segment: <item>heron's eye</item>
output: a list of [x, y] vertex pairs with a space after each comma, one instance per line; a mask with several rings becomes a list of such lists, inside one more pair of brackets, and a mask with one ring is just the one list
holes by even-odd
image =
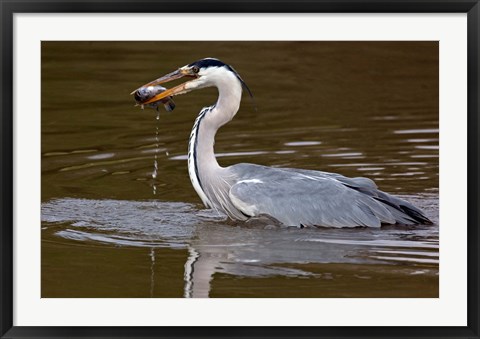
[[195, 73], [195, 74], [199, 72], [199, 67], [197, 66], [193, 66], [192, 69], [193, 73]]

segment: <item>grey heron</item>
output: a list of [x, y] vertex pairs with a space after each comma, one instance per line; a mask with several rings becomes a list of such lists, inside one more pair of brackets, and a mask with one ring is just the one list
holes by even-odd
[[230, 66], [217, 59], [205, 58], [184, 66], [143, 86], [154, 86], [184, 77], [191, 79], [156, 95], [143, 103], [147, 104], [197, 89], [215, 86], [218, 90], [218, 98], [215, 104], [202, 109], [195, 121], [190, 137], [188, 149], [188, 172], [194, 188], [205, 205], [224, 213], [233, 220], [245, 220], [256, 217], [265, 216], [288, 226], [355, 227], [359, 226], [376, 227], [386, 224], [416, 225], [432, 223], [422, 211], [406, 201], [379, 190], [373, 181], [363, 177], [349, 178], [339, 174], [320, 171], [289, 168], [276, 168], [253, 164], [242, 163], [223, 168], [218, 164], [214, 151], [214, 141], [217, 130], [232, 119], [239, 110], [243, 89], [250, 91], [238, 73]]

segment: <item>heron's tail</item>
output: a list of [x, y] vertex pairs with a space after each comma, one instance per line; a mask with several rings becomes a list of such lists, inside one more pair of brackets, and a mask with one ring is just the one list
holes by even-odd
[[433, 223], [422, 211], [406, 201], [395, 197], [378, 190], [379, 196], [373, 198], [379, 201], [388, 206], [390, 210], [395, 217], [398, 223], [403, 224], [415, 224], [432, 225]]
[[405, 214], [412, 218], [420, 224], [428, 225], [432, 225], [433, 223], [428, 217], [423, 214], [423, 212], [416, 208], [413, 209], [409, 207], [404, 205], [400, 205], [400, 207]]

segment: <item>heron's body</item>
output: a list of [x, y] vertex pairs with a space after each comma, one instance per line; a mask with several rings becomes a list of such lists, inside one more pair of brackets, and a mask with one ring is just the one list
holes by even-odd
[[215, 59], [203, 59], [155, 81], [150, 84], [161, 83], [177, 77], [179, 72], [190, 76], [195, 75], [196, 79], [168, 90], [166, 95], [181, 94], [197, 88], [213, 86], [218, 87], [219, 97], [215, 104], [202, 110], [195, 121], [189, 142], [188, 161], [189, 176], [196, 191], [206, 206], [221, 211], [233, 219], [243, 220], [264, 215], [277, 220], [284, 225], [294, 226], [353, 227], [358, 226], [379, 227], [383, 224], [412, 224], [431, 223], [429, 219], [418, 209], [409, 203], [379, 190], [372, 180], [365, 178], [348, 178], [339, 174], [318, 171], [289, 168], [276, 168], [244, 163], [222, 168], [217, 162], [214, 151], [214, 141], [217, 130], [232, 119], [239, 109], [244, 82], [232, 68]]

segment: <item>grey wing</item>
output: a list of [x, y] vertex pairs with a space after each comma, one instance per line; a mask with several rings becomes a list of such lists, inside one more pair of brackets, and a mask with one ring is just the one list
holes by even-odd
[[[231, 187], [229, 194], [232, 203], [243, 213], [249, 216], [257, 216], [263, 214], [270, 215], [284, 224], [294, 226], [302, 226], [351, 227], [360, 226], [379, 227], [383, 224], [413, 224], [420, 223], [397, 207], [398, 202], [404, 202], [378, 190], [371, 179], [363, 178], [347, 178], [340, 175], [323, 172], [289, 169], [282, 169], [253, 167], [248, 169], [253, 175], [246, 179], [239, 181]], [[406, 203], [410, 207], [421, 215], [421, 211]]]

